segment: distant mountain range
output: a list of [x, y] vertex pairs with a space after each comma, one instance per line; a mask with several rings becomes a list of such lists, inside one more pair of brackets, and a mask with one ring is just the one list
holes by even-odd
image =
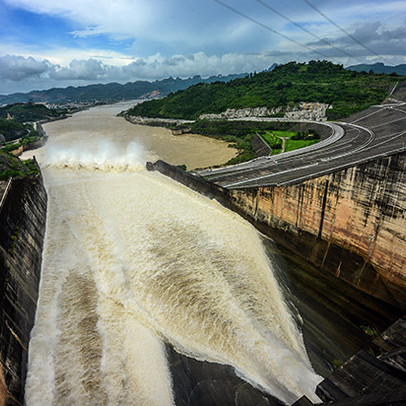
[[163, 80], [158, 80], [153, 82], [143, 81], [130, 82], [123, 85], [118, 83], [89, 85], [80, 87], [54, 88], [48, 90], [36, 91], [32, 91], [28, 93], [16, 93], [8, 95], [0, 95], [0, 105], [16, 103], [43, 103], [59, 105], [97, 103], [112, 103], [127, 100], [138, 99], [143, 98], [148, 99], [165, 96], [176, 91], [185, 89], [193, 85], [200, 83], [227, 82], [239, 78], [247, 76], [247, 74], [232, 74], [227, 76], [219, 75], [210, 77], [206, 79], [202, 79], [199, 75], [187, 79], [175, 78], [171, 77]]
[[[32, 91], [28, 93], [16, 93], [8, 95], [0, 95], [0, 105], [6, 105], [14, 103], [45, 103], [49, 105], [81, 105], [101, 103], [111, 103], [128, 100], [137, 99], [150, 99], [163, 97], [197, 84], [202, 83], [227, 82], [248, 76], [247, 72], [240, 74], [231, 74], [226, 76], [220, 75], [214, 76], [204, 79], [198, 75], [187, 79], [175, 78], [169, 78], [152, 82], [148, 81], [137, 81], [124, 84], [115, 83], [91, 85], [78, 87], [56, 88], [38, 91]], [[406, 64], [394, 66], [388, 66], [381, 63], [363, 64], [349, 66], [345, 69], [359, 72], [372, 70], [376, 73], [383, 73], [390, 74], [394, 72], [400, 75], [406, 75]], [[278, 65], [274, 64], [262, 72], [272, 72]]]
[[361, 64], [350, 66], [345, 69], [349, 70], [353, 70], [358, 72], [362, 72], [363, 71], [368, 72], [371, 70], [375, 73], [380, 74], [378, 73], [383, 73], [387, 74], [396, 73], [400, 75], [406, 75], [406, 64], [402, 64], [395, 66], [389, 66], [385, 65], [382, 63], [376, 63], [374, 64]]

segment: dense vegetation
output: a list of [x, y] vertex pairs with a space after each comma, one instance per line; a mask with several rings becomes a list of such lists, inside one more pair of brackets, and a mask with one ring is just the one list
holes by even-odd
[[38, 167], [33, 160], [20, 161], [17, 157], [15, 157], [7, 152], [0, 149], [0, 181], [6, 180], [11, 177], [20, 177], [24, 176], [37, 175], [39, 171]]
[[338, 119], [364, 109], [375, 103], [379, 103], [387, 96], [390, 89], [398, 80], [406, 80], [404, 77], [344, 70], [343, 65], [337, 65], [327, 61], [311, 61], [307, 63], [301, 63], [291, 62], [287, 64], [278, 66], [272, 72], [263, 72], [238, 79], [225, 83], [199, 84], [170, 95], [164, 99], [154, 100], [137, 105], [128, 111], [128, 115], [137, 115], [151, 117], [158, 117], [192, 119], [197, 119], [202, 113], [220, 113], [229, 108], [264, 107], [272, 108], [279, 106], [293, 105], [300, 102], [319, 102], [331, 104], [333, 108], [327, 112], [329, 119]]
[[2, 148], [5, 152], [6, 151], [10, 152], [17, 149], [21, 146], [27, 145], [36, 141], [41, 138], [41, 134], [37, 131], [32, 128], [29, 132], [17, 141], [15, 142], [10, 142], [5, 144]]
[[16, 104], [0, 107], [0, 145], [3, 145], [2, 149], [6, 151], [11, 151], [17, 149], [22, 145], [26, 145], [38, 140], [41, 136], [41, 134], [33, 128], [32, 122], [37, 121], [55, 119], [59, 117], [65, 117], [65, 111], [48, 109], [46, 106], [32, 103], [28, 103], [26, 104]]
[[0, 144], [6, 142], [11, 141], [24, 136], [24, 135], [28, 134], [27, 126], [13, 120], [0, 119]]
[[29, 122], [33, 122], [43, 120], [55, 119], [56, 118], [64, 115], [66, 111], [61, 111], [49, 109], [45, 106], [41, 104], [28, 103], [24, 104], [20, 103], [8, 105], [6, 106], [0, 107], [0, 119], [6, 119], [9, 113], [13, 120], [20, 123]]

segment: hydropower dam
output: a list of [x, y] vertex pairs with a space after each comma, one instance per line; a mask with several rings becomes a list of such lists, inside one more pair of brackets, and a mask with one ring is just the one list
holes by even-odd
[[[34, 328], [31, 335], [25, 397], [26, 405], [211, 405], [268, 405], [291, 404], [304, 395], [316, 403], [321, 400], [315, 395], [316, 386], [332, 369], [333, 361], [343, 361], [370, 340], [364, 330], [371, 328], [381, 331], [401, 314], [392, 305], [370, 297], [327, 274], [320, 275], [290, 259], [289, 254], [232, 211], [161, 174], [145, 171], [145, 162], [151, 158], [151, 151], [141, 142], [142, 134], [123, 135], [131, 127], [135, 132], [144, 130], [115, 117], [124, 106], [104, 106], [76, 114], [72, 118], [45, 126], [50, 139], [45, 147], [35, 152], [41, 167], [48, 196], [48, 210], [39, 297]], [[126, 127], [120, 132], [119, 123]]]

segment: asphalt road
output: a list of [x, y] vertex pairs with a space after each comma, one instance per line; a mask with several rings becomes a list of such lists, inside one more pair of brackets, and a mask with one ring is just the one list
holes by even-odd
[[331, 136], [325, 140], [306, 148], [277, 155], [258, 158], [245, 163], [223, 168], [200, 171], [196, 173], [226, 188], [234, 189], [252, 187], [275, 185], [284, 185], [297, 183], [380, 157], [399, 152], [406, 151], [406, 102], [397, 102], [392, 103], [373, 106], [348, 118], [347, 122], [325, 123], [333, 128]]

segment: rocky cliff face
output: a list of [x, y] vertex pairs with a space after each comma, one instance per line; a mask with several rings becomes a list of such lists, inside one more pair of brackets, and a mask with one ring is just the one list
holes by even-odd
[[0, 330], [0, 341], [1, 361], [4, 377], [8, 390], [8, 404], [23, 404], [29, 339], [35, 316], [41, 267], [41, 257], [45, 227], [47, 196], [41, 177], [28, 177], [21, 179], [14, 179], [10, 184], [0, 208], [0, 311], [1, 315]]
[[278, 107], [270, 109], [266, 107], [236, 109], [227, 109], [226, 111], [219, 114], [204, 114], [199, 117], [199, 119], [241, 119], [249, 117], [271, 117], [276, 115], [293, 121], [298, 120], [305, 120], [324, 121], [327, 119], [326, 114], [326, 110], [331, 107], [330, 105], [323, 103], [300, 102], [297, 106], [291, 107], [292, 106]]
[[406, 303], [406, 178], [406, 154], [397, 154], [340, 171], [295, 185], [280, 187], [265, 187], [257, 189], [235, 190], [230, 192], [234, 204], [254, 221], [261, 230], [324, 271], [329, 272], [362, 290], [387, 302], [405, 309]]

